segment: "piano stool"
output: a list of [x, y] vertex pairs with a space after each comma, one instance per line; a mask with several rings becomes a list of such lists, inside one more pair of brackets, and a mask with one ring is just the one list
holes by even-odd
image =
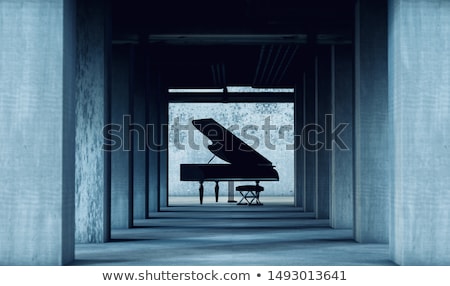
[[239, 205], [264, 205], [260, 202], [259, 198], [260, 192], [261, 192], [265, 189], [264, 188], [258, 184], [256, 185], [246, 185], [238, 186], [236, 187], [236, 191], [240, 193], [242, 197], [240, 201], [236, 204]]

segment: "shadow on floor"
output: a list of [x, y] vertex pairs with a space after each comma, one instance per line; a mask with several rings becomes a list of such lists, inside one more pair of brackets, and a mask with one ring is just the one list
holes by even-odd
[[285, 266], [308, 265], [320, 266], [381, 265], [395, 265], [389, 259], [388, 244], [363, 244], [354, 242], [351, 229], [330, 229], [328, 220], [318, 220], [310, 213], [304, 213], [301, 209], [285, 204], [266, 204], [262, 206], [250, 207], [219, 203], [215, 204], [195, 205], [191, 204], [168, 207], [146, 219], [134, 220], [135, 227], [128, 229], [113, 229], [111, 242], [100, 244], [76, 244], [76, 259], [73, 265], [103, 265], [186, 266]]

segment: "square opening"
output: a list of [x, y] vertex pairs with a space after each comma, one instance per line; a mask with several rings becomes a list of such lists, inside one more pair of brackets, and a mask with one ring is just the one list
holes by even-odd
[[[180, 181], [180, 164], [231, 164], [211, 154], [207, 146], [212, 142], [191, 124], [193, 119], [212, 118], [230, 131], [267, 159], [271, 161], [279, 175], [279, 181], [263, 181], [259, 183], [264, 187], [264, 191], [261, 195], [261, 200], [264, 204], [264, 198], [268, 198], [273, 203], [294, 204], [294, 106], [293, 102], [273, 103], [177, 103], [169, 103], [169, 175], [168, 182], [169, 205], [178, 205], [182, 202], [187, 203], [199, 204], [199, 182]], [[204, 195], [203, 204], [215, 203], [214, 194], [215, 182], [206, 181], [204, 185]], [[219, 182], [220, 189], [219, 194], [219, 203], [228, 203], [228, 182]], [[253, 184], [256, 182], [242, 181], [235, 181], [234, 187], [244, 184]], [[238, 194], [234, 194], [238, 200]]]

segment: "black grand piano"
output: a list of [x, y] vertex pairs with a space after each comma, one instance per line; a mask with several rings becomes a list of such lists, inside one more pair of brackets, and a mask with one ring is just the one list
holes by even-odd
[[181, 181], [198, 181], [200, 184], [199, 190], [200, 204], [203, 204], [203, 193], [204, 191], [203, 182], [208, 181], [212, 181], [216, 182], [215, 189], [215, 198], [217, 203], [219, 192], [219, 181], [255, 181], [257, 186], [260, 181], [278, 181], [279, 177], [277, 172], [271, 162], [213, 119], [212, 118], [193, 120], [192, 123], [197, 129], [210, 139], [212, 144], [207, 147], [214, 155], [231, 164], [180, 164], [180, 173]]

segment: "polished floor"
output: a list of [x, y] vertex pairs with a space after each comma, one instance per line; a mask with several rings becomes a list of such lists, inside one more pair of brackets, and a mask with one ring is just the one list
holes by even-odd
[[197, 198], [176, 198], [171, 200], [170, 206], [153, 215], [151, 219], [135, 220], [135, 226], [131, 229], [116, 229], [112, 231], [112, 242], [100, 244], [76, 244], [74, 265], [105, 265], [178, 266], [286, 266], [309, 265], [319, 266], [394, 265], [389, 258], [388, 244], [366, 244], [356, 243], [352, 238], [352, 229], [331, 229], [327, 220], [318, 220], [313, 218], [312, 214], [303, 212], [293, 206], [288, 198], [263, 198], [263, 206], [245, 206], [222, 202], [216, 203], [208, 196], [200, 206]]

